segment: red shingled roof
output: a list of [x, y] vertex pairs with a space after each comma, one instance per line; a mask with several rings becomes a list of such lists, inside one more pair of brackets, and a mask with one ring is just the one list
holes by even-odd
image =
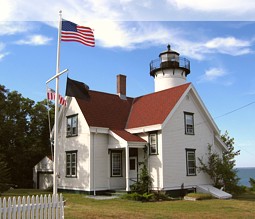
[[180, 98], [189, 86], [191, 84], [189, 83], [182, 85], [171, 88], [136, 98], [133, 102], [129, 118], [126, 127], [127, 129], [140, 127], [158, 124], [162, 124], [171, 111], [177, 103]]
[[84, 116], [89, 126], [102, 127], [113, 129], [121, 130], [125, 129], [126, 124], [132, 104], [133, 98], [127, 98], [127, 100], [123, 100], [117, 95], [110, 94], [96, 91], [90, 91], [89, 92], [90, 98], [87, 100], [76, 99]]
[[124, 129], [135, 128], [158, 124], [162, 124], [190, 84], [188, 83], [176, 87], [153, 93], [133, 99], [134, 98], [127, 98], [127, 100], [123, 100], [117, 95], [110, 94], [96, 91], [89, 91], [90, 98], [87, 100], [76, 99], [84, 116], [89, 126], [110, 128], [115, 133], [127, 141], [134, 141], [143, 142], [144, 140], [137, 136], [129, 133]]
[[112, 130], [113, 132], [122, 138], [129, 142], [146, 142], [146, 141], [138, 136], [135, 135], [128, 132], [124, 130]]

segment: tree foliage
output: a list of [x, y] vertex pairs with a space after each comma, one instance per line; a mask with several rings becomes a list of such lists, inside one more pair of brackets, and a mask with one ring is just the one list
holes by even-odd
[[32, 168], [42, 157], [50, 153], [49, 131], [46, 100], [41, 102], [36, 103], [32, 100], [28, 98], [24, 98], [21, 94], [16, 91], [11, 92], [2, 85], [0, 85], [0, 154], [6, 158], [6, 164], [10, 169], [11, 182], [21, 187], [32, 187]]
[[251, 191], [255, 191], [255, 179], [251, 178], [250, 177], [249, 181], [251, 188], [250, 187]]
[[221, 156], [212, 150], [212, 145], [208, 145], [208, 161], [206, 162], [203, 161], [203, 158], [198, 158], [200, 165], [198, 168], [199, 171], [203, 171], [209, 175], [213, 182], [215, 187], [219, 188], [224, 187], [227, 192], [234, 193], [238, 193], [242, 190], [241, 189], [238, 185], [239, 180], [240, 180], [237, 175], [237, 170], [233, 167], [235, 167], [235, 157], [239, 155], [241, 151], [235, 151], [234, 148], [234, 138], [230, 138], [227, 131], [226, 131], [224, 135], [221, 136], [222, 141], [224, 142], [227, 147], [227, 149]]
[[3, 156], [0, 156], [0, 194], [8, 189], [11, 185], [11, 180], [10, 169], [7, 164], [8, 163], [4, 160]]

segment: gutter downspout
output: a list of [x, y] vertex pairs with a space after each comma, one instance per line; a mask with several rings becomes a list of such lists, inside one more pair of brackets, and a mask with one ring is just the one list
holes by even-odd
[[126, 191], [130, 191], [129, 180], [129, 148], [127, 143], [126, 150]]
[[[95, 147], [94, 149], [95, 143], [94, 145], [95, 137], [95, 133], [91, 133], [93, 134], [92, 140], [93, 138], [93, 145], [92, 143], [93, 151], [93, 171], [92, 169], [93, 173], [93, 195], [96, 196], [95, 181]], [[97, 133], [97, 130], [96, 131]]]

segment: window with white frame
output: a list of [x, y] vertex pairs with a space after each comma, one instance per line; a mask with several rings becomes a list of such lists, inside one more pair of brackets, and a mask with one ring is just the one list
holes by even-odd
[[67, 137], [76, 136], [78, 135], [78, 115], [76, 114], [77, 115], [68, 116], [67, 119], [67, 125], [66, 129], [67, 133]]
[[122, 152], [120, 151], [112, 151], [111, 154], [111, 176], [114, 177], [118, 177], [122, 176]]
[[192, 135], [194, 135], [194, 115], [195, 114], [191, 113], [184, 112], [185, 124], [185, 134]]
[[186, 164], [187, 172], [187, 176], [195, 176], [196, 174], [196, 162], [195, 149], [186, 149]]
[[158, 154], [158, 143], [157, 134], [155, 133], [151, 133], [149, 136], [150, 152], [151, 156], [152, 155]]
[[77, 151], [67, 151], [66, 154], [66, 177], [77, 177]]

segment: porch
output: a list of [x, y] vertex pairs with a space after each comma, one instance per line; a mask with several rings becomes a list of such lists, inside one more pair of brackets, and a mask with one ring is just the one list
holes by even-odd
[[110, 157], [110, 168], [109, 189], [112, 190], [123, 190], [127, 192], [130, 191], [130, 186], [136, 182], [137, 182], [140, 168], [144, 161], [145, 153], [144, 146], [142, 147], [130, 147], [114, 149], [108, 149]]

